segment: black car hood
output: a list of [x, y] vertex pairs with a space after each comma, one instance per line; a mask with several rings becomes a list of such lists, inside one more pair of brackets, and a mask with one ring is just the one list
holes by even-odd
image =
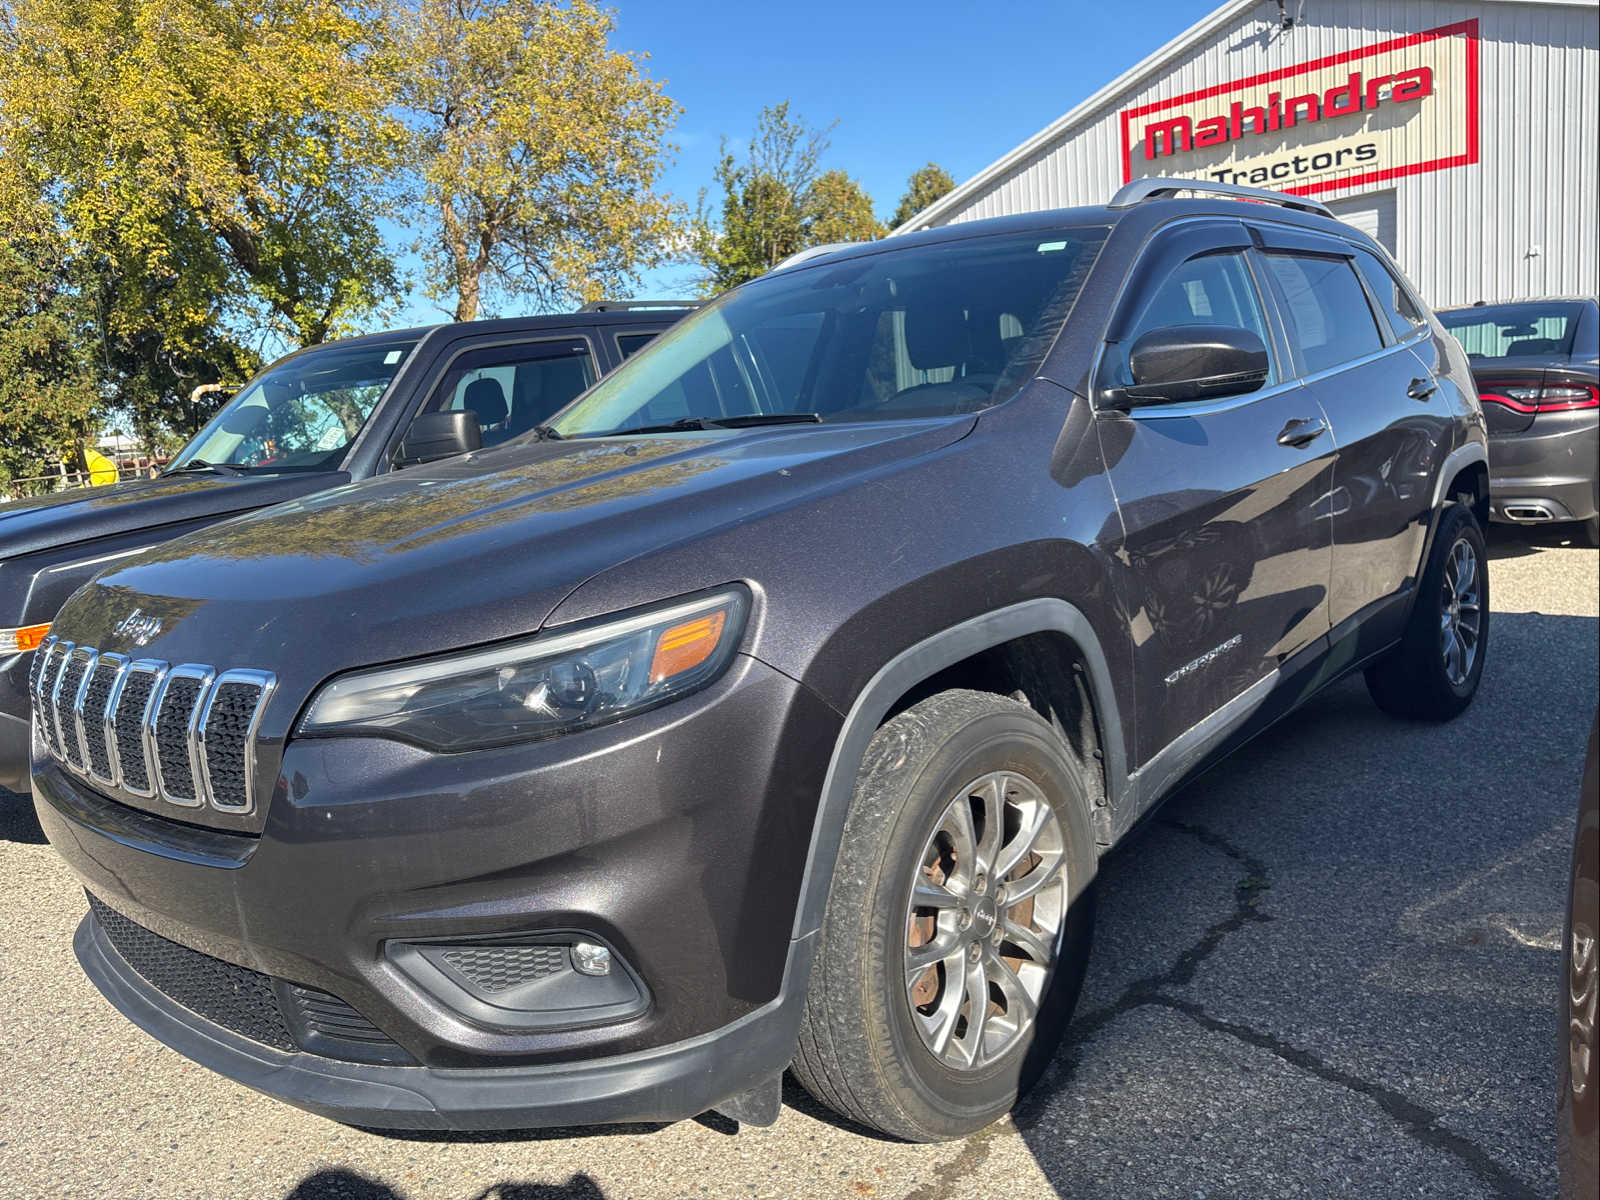
[[[166, 543], [107, 570], [74, 596], [55, 623], [60, 637], [101, 648], [224, 667], [247, 666], [278, 671], [289, 694], [342, 669], [534, 632], [562, 599], [592, 575], [634, 557], [807, 499], [958, 439], [972, 428], [974, 417], [939, 420], [781, 428], [518, 444], [358, 483], [226, 522]], [[162, 620], [162, 629], [140, 647], [125, 646], [112, 627], [135, 609]]]
[[344, 478], [330, 473], [226, 476], [212, 473], [185, 472], [101, 487], [74, 489], [41, 497], [0, 503], [0, 559], [126, 533], [275, 504], [327, 486]]

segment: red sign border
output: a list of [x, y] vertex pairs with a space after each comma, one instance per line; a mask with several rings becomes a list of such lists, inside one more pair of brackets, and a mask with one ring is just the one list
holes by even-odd
[[1466, 134], [1467, 146], [1464, 153], [1348, 177], [1279, 189], [1290, 194], [1306, 195], [1355, 187], [1460, 166], [1476, 164], [1479, 160], [1479, 20], [1474, 18], [1236, 80], [1121, 111], [1122, 175], [1124, 184], [1132, 180], [1131, 155], [1131, 123], [1134, 118], [1165, 109], [1243, 90], [1395, 50], [1420, 45], [1439, 38], [1465, 35], [1467, 88]]

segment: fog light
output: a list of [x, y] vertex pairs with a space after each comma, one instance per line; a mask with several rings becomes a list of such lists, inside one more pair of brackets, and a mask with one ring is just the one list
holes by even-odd
[[606, 947], [580, 940], [572, 946], [572, 958], [575, 969], [583, 974], [593, 976], [605, 976], [611, 972], [611, 951]]

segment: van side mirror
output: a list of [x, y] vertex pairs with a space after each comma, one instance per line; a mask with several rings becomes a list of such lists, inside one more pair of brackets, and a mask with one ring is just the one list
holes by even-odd
[[1133, 344], [1128, 361], [1133, 384], [1107, 390], [1107, 406], [1121, 409], [1185, 401], [1225, 398], [1258, 390], [1271, 373], [1267, 349], [1258, 335], [1244, 328], [1193, 324], [1161, 327], [1145, 333]]
[[475, 412], [468, 409], [423, 413], [414, 418], [404, 434], [394, 457], [393, 465], [397, 468], [420, 464], [476, 450], [482, 447], [482, 436]]

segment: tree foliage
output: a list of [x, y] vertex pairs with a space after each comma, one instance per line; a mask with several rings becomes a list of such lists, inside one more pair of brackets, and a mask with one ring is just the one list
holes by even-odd
[[906, 191], [889, 220], [888, 224], [891, 229], [899, 227], [955, 188], [955, 181], [945, 169], [934, 163], [930, 162], [917, 170], [908, 178]]
[[522, 297], [545, 307], [600, 298], [623, 288], [640, 270], [660, 263], [672, 241], [676, 209], [654, 191], [670, 148], [665, 141], [679, 109], [641, 69], [641, 57], [610, 48], [614, 17], [585, 0], [558, 5], [535, 0], [418, 0], [399, 27], [405, 106], [413, 113], [413, 162], [423, 197], [421, 247], [433, 295], [453, 299], [456, 320], [479, 316], [486, 293]]
[[92, 370], [84, 355], [86, 316], [81, 297], [72, 290], [59, 242], [45, 212], [36, 207], [26, 212], [9, 211], [0, 230], [0, 482], [38, 473], [50, 464], [76, 454], [96, 415], [98, 402]]
[[304, 344], [324, 339], [341, 317], [391, 294], [397, 280], [376, 219], [385, 210], [404, 131], [390, 107], [386, 76], [393, 64], [380, 48], [377, 14], [356, 3], [310, 0], [5, 0], [7, 20], [0, 22], [0, 109], [0, 152], [30, 162], [35, 175], [55, 181], [48, 192], [75, 251], [113, 256], [120, 276], [137, 282], [123, 291], [133, 310], [112, 313], [112, 333], [139, 319], [144, 295], [159, 296], [169, 344], [190, 331], [205, 336], [214, 316], [259, 317], [288, 342]]
[[829, 146], [829, 129], [814, 129], [785, 102], [762, 109], [747, 154], [742, 160], [730, 151], [725, 138], [715, 178], [722, 192], [718, 222], [707, 211], [704, 196], [692, 232], [693, 248], [705, 271], [705, 289], [717, 292], [761, 275], [792, 254], [809, 247], [839, 241], [871, 240], [883, 236], [884, 228], [873, 215], [871, 201], [859, 183], [840, 170], [823, 170], [820, 163]]

